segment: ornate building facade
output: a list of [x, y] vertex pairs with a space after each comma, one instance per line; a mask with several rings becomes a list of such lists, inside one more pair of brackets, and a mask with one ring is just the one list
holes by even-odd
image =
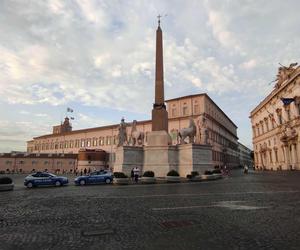
[[300, 170], [300, 148], [298, 135], [300, 130], [300, 66], [296, 67], [298, 63], [294, 63], [287, 67], [283, 66], [279, 68], [275, 86], [272, 92], [251, 112], [250, 117], [252, 125], [253, 140], [254, 158], [256, 169], [277, 170]]
[[[207, 142], [212, 145], [212, 155], [213, 165], [226, 165], [229, 167], [235, 167], [239, 165], [239, 153], [238, 146], [237, 127], [230, 119], [215, 103], [208, 95], [204, 93], [176, 98], [166, 101], [168, 114], [169, 133], [172, 139], [172, 144], [176, 145], [178, 141], [178, 131], [189, 126], [189, 118], [192, 117], [197, 125], [197, 135], [196, 142], [201, 142], [201, 137], [205, 136], [201, 131], [201, 127], [206, 126]], [[114, 161], [114, 156], [118, 143], [118, 133], [119, 123], [114, 125], [78, 130], [70, 130], [60, 129], [61, 133], [58, 133], [59, 129], [53, 129], [53, 133], [33, 138], [33, 140], [27, 142], [27, 152], [32, 153], [73, 154], [78, 154], [79, 150], [84, 148], [89, 149], [100, 149], [105, 151], [109, 154], [108, 159], [109, 162]], [[145, 133], [144, 144], [147, 145], [147, 135], [151, 130], [151, 120], [137, 122], [136, 129]], [[131, 145], [131, 133], [132, 123], [127, 123], [127, 131], [128, 141]], [[65, 127], [71, 128], [68, 118], [63, 123]], [[202, 125], [200, 119], [206, 121]]]

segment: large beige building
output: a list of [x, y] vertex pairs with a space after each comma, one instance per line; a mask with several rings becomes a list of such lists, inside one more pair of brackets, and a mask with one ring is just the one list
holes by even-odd
[[37, 153], [35, 154], [31, 153], [14, 152], [10, 153], [4, 153], [0, 154], [0, 173], [27, 173], [33, 171], [41, 171], [62, 172], [60, 173], [67, 172], [73, 172], [77, 168], [78, 162], [76, 154], [59, 154]]
[[300, 147], [298, 134], [300, 130], [300, 66], [296, 67], [297, 64], [292, 64], [288, 67], [283, 66], [279, 68], [275, 86], [272, 92], [251, 112], [250, 116], [252, 125], [253, 137], [253, 143], [255, 166], [257, 169], [276, 170], [290, 170], [295, 169], [300, 170]]
[[[214, 102], [207, 94], [197, 94], [195, 95], [185, 96], [165, 101], [167, 105], [169, 129], [173, 145], [177, 144], [177, 134], [180, 129], [185, 128], [189, 126], [189, 118], [192, 117], [197, 125], [199, 125], [199, 117], [205, 117], [208, 134], [208, 143], [212, 145], [213, 165], [226, 165], [229, 167], [235, 167], [239, 165], [239, 153], [238, 146], [237, 127], [219, 107]], [[92, 149], [102, 149], [111, 155], [108, 158], [110, 163], [114, 161], [114, 155], [118, 142], [118, 124], [93, 128], [77, 130], [73, 130], [67, 117], [65, 121], [62, 125], [52, 127], [54, 133], [33, 138], [33, 140], [27, 142], [27, 151], [31, 153], [60, 153], [77, 154], [79, 150], [83, 148]], [[139, 121], [137, 124], [137, 129], [145, 133], [145, 140], [144, 142], [147, 146], [147, 135], [151, 130], [151, 120]], [[128, 123], [127, 132], [129, 138], [132, 126]], [[201, 136], [198, 131], [198, 136]]]

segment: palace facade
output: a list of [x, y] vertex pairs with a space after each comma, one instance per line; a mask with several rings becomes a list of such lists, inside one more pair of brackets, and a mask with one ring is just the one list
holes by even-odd
[[[206, 93], [180, 97], [166, 101], [168, 114], [169, 133], [172, 139], [172, 144], [176, 145], [178, 142], [178, 131], [189, 126], [189, 118], [192, 117], [197, 125], [197, 134], [196, 143], [201, 135], [199, 127], [200, 126], [199, 117], [205, 117], [205, 122], [208, 133], [208, 143], [212, 145], [212, 164], [221, 166], [226, 165], [229, 167], [237, 167], [240, 163], [240, 153], [237, 134], [237, 127], [230, 119], [215, 103]], [[118, 142], [118, 130], [119, 124], [78, 130], [72, 130], [69, 118], [65, 118], [64, 124], [54, 126], [52, 134], [48, 134], [33, 138], [33, 140], [27, 142], [27, 153], [34, 153], [59, 154], [77, 154], [80, 149], [101, 149], [108, 153], [108, 165], [112, 166], [115, 158], [115, 153]], [[151, 130], [151, 120], [137, 121], [137, 130], [143, 131], [145, 135], [144, 144], [147, 145], [147, 135]], [[130, 144], [131, 123], [128, 123], [127, 130], [128, 139]]]
[[300, 66], [296, 67], [298, 63], [294, 63], [287, 67], [283, 66], [279, 68], [275, 86], [273, 90], [258, 106], [254, 108], [250, 115], [252, 125], [253, 141], [254, 157], [256, 169], [275, 170], [300, 170], [300, 147], [298, 135], [300, 131]]

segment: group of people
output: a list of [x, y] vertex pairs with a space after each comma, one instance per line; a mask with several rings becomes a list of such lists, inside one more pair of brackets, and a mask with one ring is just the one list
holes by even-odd
[[135, 183], [138, 183], [138, 180], [140, 172], [139, 168], [137, 166], [135, 167], [131, 170], [131, 177], [132, 181], [135, 181]]

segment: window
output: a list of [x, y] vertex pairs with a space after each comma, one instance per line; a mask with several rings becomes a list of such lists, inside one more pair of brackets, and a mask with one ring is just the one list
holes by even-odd
[[111, 138], [112, 137], [108, 136], [106, 138], [106, 145], [111, 145]]
[[274, 116], [272, 113], [270, 116], [272, 127], [274, 130], [275, 126], [275, 121]]
[[97, 146], [97, 138], [93, 138], [93, 143], [92, 144], [93, 146]]
[[91, 145], [91, 139], [87, 139], [87, 147], [90, 147]]
[[269, 119], [265, 118], [265, 122], [266, 130], [269, 131], [269, 125], [268, 120]]
[[171, 115], [172, 113], [172, 117], [175, 117], [176, 115], [176, 108], [172, 108]]
[[184, 116], [188, 115], [188, 108], [189, 107], [185, 106], [183, 108], [183, 114]]
[[282, 116], [283, 115], [279, 114], [278, 115], [279, 124], [282, 124]]
[[300, 117], [300, 101], [296, 102], [298, 103], [295, 103], [298, 114]]
[[196, 104], [194, 106], [194, 114], [199, 114], [200, 113], [199, 106], [200, 105]]
[[81, 139], [81, 147], [85, 147], [85, 140], [83, 139]]
[[287, 116], [287, 120], [290, 120], [291, 118], [290, 113], [290, 109], [287, 109], [286, 112]]
[[104, 137], [99, 137], [99, 145], [104, 145]]

